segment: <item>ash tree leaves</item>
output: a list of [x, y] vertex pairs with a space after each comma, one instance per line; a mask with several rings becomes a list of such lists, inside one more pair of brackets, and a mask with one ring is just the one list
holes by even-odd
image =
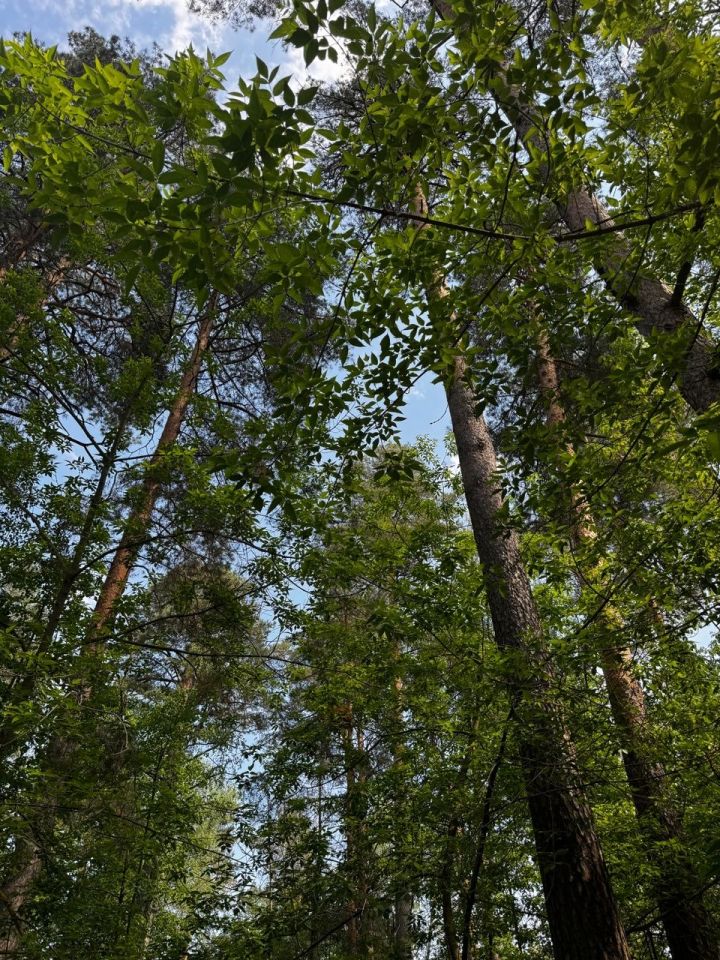
[[[223, 88], [222, 57], [201, 58], [191, 50], [155, 71], [157, 80], [148, 88], [135, 61], [118, 70], [113, 64], [86, 66], [82, 77], [71, 77], [54, 50], [41, 50], [28, 37], [23, 43], [7, 42], [1, 60], [5, 82], [2, 115], [12, 138], [4, 157], [8, 172], [14, 155], [22, 155], [28, 168], [18, 183], [36, 208], [77, 236], [100, 217], [108, 244], [113, 244], [127, 271], [126, 286], [129, 291], [140, 271], [155, 273], [167, 263], [176, 277], [194, 285], [199, 294], [209, 284], [224, 292], [232, 292], [235, 266], [230, 253], [242, 239], [252, 252], [262, 240], [264, 205], [293, 181], [293, 169], [307, 161], [310, 117], [305, 108], [312, 91], [289, 96], [287, 82], [263, 66], [252, 81], [244, 82], [221, 107], [216, 94]], [[281, 272], [288, 260], [281, 248], [277, 264]], [[301, 278], [308, 285], [318, 275], [316, 271]]]
[[[274, 38], [315, 61], [348, 64], [336, 82], [303, 86], [257, 57], [254, 75], [231, 87], [222, 73], [229, 56], [191, 50], [151, 63], [113, 53], [74, 62], [27, 37], [1, 46], [2, 212], [9, 241], [0, 262], [3, 721], [13, 732], [5, 774], [12, 800], [2, 808], [0, 928], [29, 958], [77, 956], [78, 950], [131, 960], [345, 960], [348, 957], [503, 959], [552, 954], [520, 754], [525, 749], [508, 681], [531, 689], [528, 699], [564, 711], [623, 922], [638, 960], [668, 952], [655, 901], [658, 864], [646, 851], [647, 824], [635, 815], [624, 763], [628, 741], [611, 709], [598, 655], [622, 645], [647, 704], [647, 750], [661, 759], [662, 787], [682, 817], [682, 841], [662, 841], [664, 864], [688, 851], [699, 882], [693, 894], [718, 919], [717, 621], [719, 435], [717, 406], [694, 416], [676, 387], [688, 343], [653, 331], [642, 339], [627, 313], [640, 283], [660, 275], [697, 316], [699, 332], [713, 331], [717, 310], [717, 35], [695, 3], [453, 4], [454, 20], [408, 5], [404, 12], [337, 0], [302, 1], [275, 9]], [[501, 546], [517, 542], [543, 623], [543, 658], [552, 663], [552, 684], [516, 652], [495, 647], [486, 582], [496, 571], [478, 562], [451, 442], [444, 463], [426, 441], [407, 447], [396, 442], [418, 376], [454, 387], [458, 357], [465, 363], [475, 402], [467, 416], [488, 420], [487, 442], [499, 449], [493, 538]], [[112, 613], [99, 656], [87, 639], [94, 596], [126, 531], [138, 539], [126, 591]], [[630, 244], [612, 286], [598, 265], [621, 231], [591, 220], [571, 232], [559, 213], [578, 184], [601, 194]], [[214, 319], [175, 444], [153, 456], [209, 313]], [[550, 423], [547, 390], [539, 383], [539, 347], [555, 362], [561, 410]], [[17, 878], [39, 870], [9, 915], [1, 914]], [[48, 601], [71, 585], [48, 643]], [[51, 761], [58, 736], [72, 745], [72, 771]], [[594, 534], [578, 533], [578, 509]]]

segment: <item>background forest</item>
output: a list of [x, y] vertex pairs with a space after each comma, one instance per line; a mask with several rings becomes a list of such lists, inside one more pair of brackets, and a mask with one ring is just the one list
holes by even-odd
[[[19, 960], [346, 960], [357, 957], [409, 960], [718, 960], [720, 952], [720, 652], [717, 641], [720, 538], [720, 8], [701, 0], [410, 0], [374, 7], [361, 0], [194, 0], [199, 15], [259, 31], [334, 77], [319, 84], [263, 62], [236, 83], [222, 74], [230, 54], [144, 50], [86, 27], [55, 47], [28, 34], [4, 38], [0, 59], [0, 955]], [[401, 442], [400, 428], [421, 379], [445, 392], [448, 444]]]

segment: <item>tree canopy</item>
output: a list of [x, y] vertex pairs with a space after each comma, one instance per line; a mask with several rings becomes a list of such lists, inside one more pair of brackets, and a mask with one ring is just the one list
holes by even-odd
[[[258, 62], [234, 87], [222, 72], [231, 54], [145, 51], [87, 28], [55, 47], [28, 34], [0, 41], [0, 780], [0, 956], [156, 960], [336, 960], [377, 956], [398, 960], [717, 960], [720, 955], [720, 669], [717, 631], [720, 546], [720, 172], [720, 11], [698, 1], [620, 0], [402, 3], [196, 0], [197, 11], [241, 25], [254, 21], [276, 41], [333, 66], [333, 80], [319, 83]], [[446, 445], [402, 433], [419, 379], [432, 380], [446, 401]]]

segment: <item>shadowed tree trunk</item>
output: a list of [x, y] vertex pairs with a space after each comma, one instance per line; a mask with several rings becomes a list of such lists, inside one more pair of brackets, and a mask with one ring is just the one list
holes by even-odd
[[[517, 533], [502, 524], [503, 501], [498, 483], [496, 455], [493, 440], [478, 405], [463, 356], [457, 354], [446, 390], [464, 490], [487, 594], [496, 643], [507, 654], [508, 684], [515, 699], [520, 756], [550, 929], [556, 960], [629, 960], [630, 952], [577, 766], [574, 748], [557, 699], [557, 686], [528, 577], [522, 561]], [[435, 314], [448, 293], [442, 278], [436, 275], [427, 278], [426, 287], [429, 313]], [[420, 187], [415, 188], [414, 211], [427, 217], [428, 206]]]
[[[553, 182], [551, 169], [548, 163], [543, 169], [548, 191], [570, 232], [585, 232], [589, 224], [607, 233], [600, 244], [595, 244], [593, 256], [595, 268], [614, 297], [634, 317], [636, 329], [646, 338], [653, 333], [671, 334], [685, 328], [685, 351], [680, 372], [680, 390], [690, 407], [700, 413], [720, 399], [720, 364], [717, 358], [717, 346], [702, 330], [702, 324], [682, 298], [682, 290], [654, 276], [644, 274], [638, 261], [642, 257], [622, 232], [613, 232], [616, 226], [607, 207], [600, 198], [581, 185], [563, 194]], [[492, 84], [492, 93], [499, 107], [508, 117], [522, 143], [536, 154], [545, 155], [548, 150], [543, 134], [542, 110], [527, 97], [521, 86], [505, 82]], [[452, 4], [444, 0], [431, 0], [432, 6], [443, 19], [454, 21], [455, 13]], [[494, 75], [496, 80], [505, 81], [507, 64], [497, 67]]]
[[558, 704], [552, 664], [542, 642], [540, 621], [521, 556], [516, 532], [503, 530], [500, 521], [503, 503], [498, 487], [495, 451], [487, 424], [476, 412], [476, 398], [466, 379], [467, 371], [461, 357], [455, 360], [455, 379], [448, 390], [448, 399], [468, 507], [485, 581], [496, 641], [500, 649], [509, 653], [510, 687], [519, 695], [517, 711], [520, 754], [553, 945], [557, 960], [629, 960], [630, 955], [599, 843], [576, 764], [574, 750]]
[[[636, 813], [645, 839], [647, 852], [658, 873], [655, 894], [673, 960], [717, 960], [719, 949], [717, 932], [700, 896], [702, 883], [684, 847], [681, 818], [669, 794], [665, 771], [653, 748], [643, 689], [635, 674], [632, 653], [621, 637], [626, 626], [619, 611], [610, 604], [603, 604], [598, 615], [598, 624], [603, 634], [600, 659], [613, 717], [621, 738], [623, 760]], [[565, 414], [560, 397], [556, 364], [545, 332], [540, 333], [537, 352], [539, 387], [546, 404], [548, 426], [558, 428], [565, 421]], [[589, 507], [580, 490], [574, 488], [569, 491], [571, 534], [576, 543], [589, 545], [597, 539], [597, 530]], [[578, 571], [579, 588], [601, 588], [601, 570]], [[568, 444], [566, 450], [574, 456], [573, 447]]]

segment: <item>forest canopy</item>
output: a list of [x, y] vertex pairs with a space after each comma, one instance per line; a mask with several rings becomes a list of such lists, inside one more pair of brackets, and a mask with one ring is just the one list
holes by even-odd
[[[201, 15], [254, 29], [328, 70], [322, 83], [263, 62], [235, 85], [223, 72], [231, 54], [149, 51], [85, 27], [62, 39], [18, 34], [0, 41], [0, 953], [18, 960], [350, 960], [717, 960], [720, 956], [720, 217], [720, 10], [702, 0], [437, 0], [370, 4], [363, 0], [193, 0]], [[448, 431], [444, 445], [402, 428], [421, 380], [442, 394]]]

